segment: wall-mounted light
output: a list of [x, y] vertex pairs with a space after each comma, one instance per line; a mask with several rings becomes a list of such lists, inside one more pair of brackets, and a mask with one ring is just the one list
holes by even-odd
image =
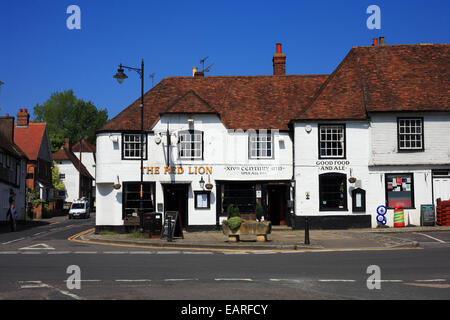
[[194, 119], [193, 118], [189, 118], [187, 121], [190, 126], [194, 125]]
[[294, 188], [295, 186], [295, 180], [292, 180], [291, 183], [291, 187]]
[[155, 143], [159, 145], [160, 144], [162, 139], [161, 138], [159, 135], [155, 137]]
[[305, 130], [308, 134], [309, 133], [313, 130], [312, 129], [311, 125], [306, 125]]

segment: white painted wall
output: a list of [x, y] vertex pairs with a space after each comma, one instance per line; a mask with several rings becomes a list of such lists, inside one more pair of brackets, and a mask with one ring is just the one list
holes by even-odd
[[56, 165], [57, 165], [61, 174], [65, 174], [65, 178], [61, 179], [65, 185], [65, 202], [72, 202], [78, 198], [79, 190], [78, 186], [79, 184], [79, 173], [70, 160], [64, 160], [62, 161], [56, 161]]
[[[390, 113], [388, 114], [371, 114], [371, 132], [370, 139], [372, 148], [370, 165], [379, 165], [379, 166], [408, 164], [413, 165], [427, 165], [450, 164], [450, 113], [432, 113], [400, 114]], [[397, 117], [424, 117], [424, 144], [425, 150], [422, 152], [398, 152], [397, 139]]]
[[[352, 213], [352, 202], [351, 191], [357, 186], [347, 181], [347, 205], [348, 211], [319, 211], [319, 174], [336, 172], [347, 175], [347, 180], [352, 176], [360, 180], [360, 187], [366, 191], [366, 197], [369, 197], [370, 190], [368, 173], [369, 151], [369, 124], [366, 122], [346, 122], [346, 159], [319, 159], [318, 132], [318, 123], [297, 122], [294, 127], [295, 141], [295, 169], [296, 191], [296, 208], [295, 212], [297, 216], [313, 215], [316, 216], [339, 215], [353, 215], [370, 213]], [[326, 162], [333, 161], [337, 161], [337, 168], [333, 163], [332, 170], [324, 169], [321, 164], [324, 160]], [[306, 126], [311, 126], [312, 131], [306, 132]], [[308, 191], [310, 195], [310, 199], [305, 199]]]
[[[248, 158], [248, 137], [246, 133], [230, 133], [216, 115], [193, 115], [194, 125], [189, 127], [187, 115], [164, 115], [153, 128], [153, 133], [148, 135], [148, 159], [144, 161], [144, 167], [159, 167], [159, 174], [144, 174], [144, 181], [156, 181], [156, 203], [164, 203], [162, 183], [174, 183], [181, 182], [190, 184], [188, 204], [188, 225], [216, 225], [216, 197], [215, 180], [245, 180], [249, 181], [292, 180], [292, 142], [288, 133], [282, 132], [274, 135], [274, 159], [254, 160]], [[128, 181], [140, 181], [140, 160], [122, 160], [122, 133], [102, 133], [97, 135], [96, 184], [97, 225], [122, 225], [121, 189], [117, 191], [113, 189], [113, 184], [118, 182], [122, 183]], [[178, 149], [177, 144], [179, 131], [191, 129], [204, 131], [204, 158], [200, 160], [183, 160], [178, 158]], [[194, 191], [201, 190], [199, 183], [201, 175], [189, 173], [189, 166], [193, 172], [199, 166], [211, 168], [210, 180], [214, 187], [211, 194], [211, 208], [198, 210], [194, 209]], [[184, 170], [183, 174], [173, 174], [165, 173], [167, 140], [165, 135], [167, 128], [169, 122], [169, 130], [174, 134], [171, 139], [170, 156], [170, 166], [182, 166]], [[161, 136], [161, 142], [157, 145], [156, 138]], [[207, 173], [202, 178], [208, 183]]]

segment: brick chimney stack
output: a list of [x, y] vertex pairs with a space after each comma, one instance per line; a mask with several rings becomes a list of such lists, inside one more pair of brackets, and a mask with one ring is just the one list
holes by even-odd
[[276, 46], [276, 52], [273, 57], [272, 62], [273, 60], [273, 74], [276, 75], [285, 75], [286, 73], [286, 55], [282, 53], [281, 43], [277, 43]]
[[69, 150], [70, 152], [72, 148], [70, 141], [70, 140], [69, 138], [65, 138], [65, 149]]
[[27, 109], [20, 109], [18, 113], [17, 114], [17, 127], [26, 128], [28, 127], [29, 123], [29, 119], [30, 115], [28, 114]]

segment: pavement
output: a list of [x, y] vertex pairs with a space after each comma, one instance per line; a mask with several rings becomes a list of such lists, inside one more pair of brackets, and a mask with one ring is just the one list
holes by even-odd
[[321, 251], [394, 249], [403, 248], [419, 248], [419, 242], [403, 237], [399, 237], [398, 234], [426, 232], [450, 231], [450, 227], [433, 226], [435, 227], [418, 227], [398, 228], [368, 229], [328, 230], [309, 230], [310, 245], [305, 245], [305, 232], [301, 230], [295, 230], [285, 227], [274, 227], [266, 242], [257, 242], [255, 236], [241, 236], [241, 242], [228, 242], [228, 237], [219, 231], [184, 232], [184, 238], [175, 238], [171, 243], [164, 239], [156, 238], [150, 239], [146, 233], [138, 239], [136, 235], [124, 234], [103, 233], [95, 234], [93, 228], [74, 236], [69, 240], [88, 243], [109, 244], [124, 246], [150, 247], [172, 249], [186, 249], [235, 250], [298, 251]]

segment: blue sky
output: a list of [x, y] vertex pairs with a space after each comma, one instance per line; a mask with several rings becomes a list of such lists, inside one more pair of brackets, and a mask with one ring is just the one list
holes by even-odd
[[[128, 72], [129, 79], [120, 85], [112, 78], [120, 62], [132, 66], [139, 66], [142, 58], [145, 63], [145, 91], [151, 89], [150, 73], [156, 73], [155, 84], [168, 76], [190, 76], [192, 67], [198, 66], [201, 58], [209, 56], [207, 63], [215, 63], [208, 75], [253, 75], [272, 74], [272, 59], [276, 42], [281, 42], [287, 58], [287, 74], [330, 74], [353, 46], [370, 45], [374, 37], [385, 36], [387, 44], [448, 43], [450, 39], [450, 0], [409, 1], [353, 0], [338, 1], [302, 0], [293, 1], [273, 0], [180, 1], [94, 0], [85, 1], [41, 0], [1, 0], [0, 6], [0, 81], [4, 82], [0, 92], [0, 115], [15, 115], [20, 107], [31, 111], [36, 104], [45, 102], [52, 93], [72, 89], [78, 98], [92, 102], [99, 108], [107, 108], [110, 119], [140, 96], [140, 82], [137, 74]], [[81, 10], [81, 30], [69, 30], [66, 25], [68, 5], [77, 4]], [[381, 30], [369, 30], [365, 24], [370, 15], [365, 12], [369, 5], [378, 5], [381, 9]]]

